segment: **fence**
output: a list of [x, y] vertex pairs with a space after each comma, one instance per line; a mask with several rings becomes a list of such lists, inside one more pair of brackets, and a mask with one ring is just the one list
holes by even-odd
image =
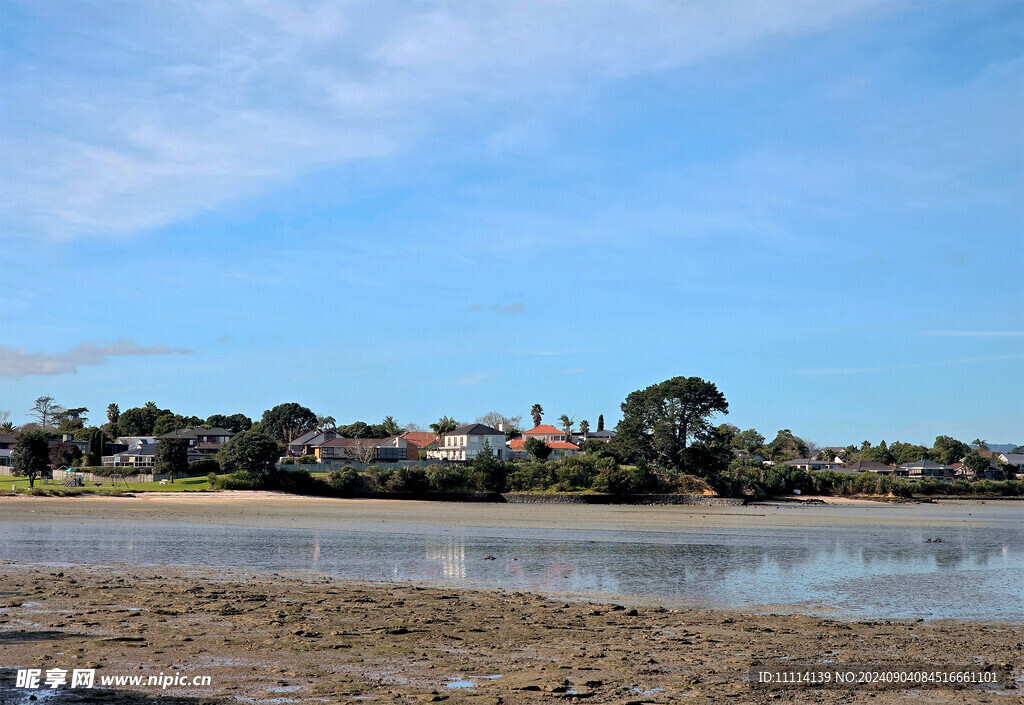
[[324, 473], [334, 470], [340, 470], [345, 467], [351, 467], [360, 472], [364, 472], [368, 467], [375, 466], [382, 468], [413, 467], [426, 467], [447, 462], [439, 459], [429, 460], [408, 460], [391, 462], [387, 461], [376, 461], [367, 463], [351, 462], [340, 460], [309, 464], [277, 464], [277, 469], [285, 471], [295, 471], [303, 469], [313, 473]]

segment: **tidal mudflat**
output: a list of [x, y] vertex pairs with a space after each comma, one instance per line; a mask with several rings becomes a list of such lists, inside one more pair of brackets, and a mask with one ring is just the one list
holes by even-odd
[[766, 612], [794, 612], [851, 618], [939, 618], [1021, 620], [1024, 613], [1024, 503], [1003, 501], [904, 505], [848, 502], [833, 506], [773, 504], [736, 507], [505, 505], [299, 498], [290, 496], [233, 494], [132, 498], [11, 498], [1, 503], [0, 561], [61, 566], [88, 564], [172, 565], [199, 568], [274, 571], [308, 570], [351, 580], [403, 582], [444, 587], [498, 588], [581, 596], [681, 608], [738, 608]]
[[[12, 498], [0, 500], [0, 659], [4, 667], [97, 667], [97, 674], [180, 672], [212, 676], [210, 688], [118, 689], [107, 693], [61, 690], [57, 702], [447, 702], [532, 703], [573, 698], [593, 702], [863, 702], [1023, 702], [1024, 639], [1021, 553], [1024, 505], [1014, 502], [900, 505], [848, 502], [835, 506], [759, 505], [733, 508], [492, 505], [314, 499], [248, 493], [144, 498]], [[999, 688], [758, 690], [750, 684], [750, 665], [771, 661], [821, 664], [906, 664], [1003, 669]], [[26, 702], [7, 671], [0, 678], [0, 702]]]

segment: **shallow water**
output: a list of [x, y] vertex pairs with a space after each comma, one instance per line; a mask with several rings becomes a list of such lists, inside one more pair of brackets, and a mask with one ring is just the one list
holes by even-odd
[[[360, 527], [303, 529], [179, 522], [123, 521], [90, 517], [54, 519], [43, 516], [0, 521], [0, 560], [51, 565], [102, 564], [116, 563], [240, 568], [265, 571], [312, 570], [356, 580], [393, 580], [446, 585], [557, 592], [676, 606], [730, 607], [860, 618], [946, 618], [1024, 621], [1024, 511], [1019, 503], [942, 507], [943, 525], [927, 525], [928, 510], [921, 512], [922, 526], [906, 525], [906, 509], [892, 514], [901, 521], [889, 525], [877, 513], [865, 524], [814, 522], [807, 526], [779, 525], [662, 531], [532, 529], [501, 527], [453, 527], [442, 523], [386, 525], [371, 521]], [[949, 524], [962, 511], [964, 522]]]

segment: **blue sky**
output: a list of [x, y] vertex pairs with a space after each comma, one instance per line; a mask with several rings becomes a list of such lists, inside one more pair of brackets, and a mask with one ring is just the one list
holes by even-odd
[[782, 427], [823, 445], [886, 439], [929, 443], [939, 434], [1024, 444], [1024, 5], [1018, 2], [538, 3], [0, 2], [0, 407], [21, 423], [37, 395], [88, 408], [97, 422], [110, 401], [125, 409], [151, 400], [184, 414], [245, 413], [255, 418], [273, 404], [294, 400], [344, 422], [393, 415], [424, 426], [444, 413], [466, 421], [490, 411], [525, 415], [535, 401], [549, 412], [614, 423], [626, 393], [679, 374], [714, 380], [730, 402], [729, 422], [772, 436]]

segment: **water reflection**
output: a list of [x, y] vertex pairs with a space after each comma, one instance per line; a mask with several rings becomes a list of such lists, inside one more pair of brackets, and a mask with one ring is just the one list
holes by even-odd
[[[808, 531], [719, 529], [715, 531], [678, 533], [606, 531], [570, 532], [520, 529], [421, 527], [419, 533], [334, 530], [89, 521], [74, 525], [42, 519], [0, 524], [0, 560], [47, 564], [123, 563], [239, 567], [271, 571], [310, 569], [354, 579], [432, 581], [454, 584], [658, 599], [662, 603], [704, 606], [774, 605], [781, 611], [788, 605], [801, 611], [859, 616], [992, 618], [1019, 620], [1024, 612], [1020, 578], [1024, 573], [1024, 529], [967, 529], [945, 532], [942, 543], [925, 542], [937, 531], [900, 526], [860, 528], [820, 526]], [[929, 595], [926, 601], [905, 599], [907, 595]]]
[[466, 579], [466, 551], [464, 538], [453, 538], [441, 543], [436, 543], [428, 539], [425, 548], [425, 556], [428, 561], [438, 561], [441, 568], [441, 575], [445, 578]]

